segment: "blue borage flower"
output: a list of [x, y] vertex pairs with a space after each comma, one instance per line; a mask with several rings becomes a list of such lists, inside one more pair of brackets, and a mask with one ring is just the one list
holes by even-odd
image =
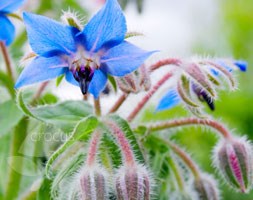
[[123, 76], [137, 69], [153, 52], [148, 52], [143, 50], [124, 40], [127, 29], [125, 18], [119, 5], [117, 0], [107, 0], [104, 6], [88, 23], [82, 31], [70, 26], [64, 25], [45, 17], [29, 13], [24, 13], [24, 19], [30, 44], [34, 52], [38, 55], [23, 71], [17, 81], [16, 88], [26, 85], [55, 78], [60, 75], [64, 74], [67, 81], [80, 87], [83, 94], [88, 92], [92, 94], [97, 98], [106, 85], [108, 74], [114, 76]]
[[13, 42], [15, 34], [15, 27], [7, 17], [7, 14], [14, 12], [17, 9], [24, 3], [24, 0], [1, 0], [0, 3], [0, 41], [3, 41], [7, 46], [11, 44]]
[[[178, 105], [178, 104], [182, 102], [182, 99], [179, 94], [177, 88], [173, 87], [162, 97], [158, 104], [156, 108], [156, 111], [161, 111], [170, 109]], [[247, 62], [242, 60], [236, 60], [232, 62], [227, 62], [220, 60], [216, 62], [218, 64], [229, 72], [232, 72], [239, 69], [240, 71], [245, 72], [247, 69]], [[205, 90], [203, 90], [199, 87], [191, 80], [190, 82], [191, 88], [191, 89], [196, 96], [200, 101], [205, 101], [208, 105], [211, 110], [214, 110], [214, 103], [212, 99], [208, 95]], [[214, 76], [220, 76], [220, 72], [216, 69], [211, 66], [210, 65], [210, 70]]]

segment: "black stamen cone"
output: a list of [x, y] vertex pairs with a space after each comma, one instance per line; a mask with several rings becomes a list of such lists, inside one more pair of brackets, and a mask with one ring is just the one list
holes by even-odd
[[75, 78], [79, 83], [80, 88], [83, 95], [87, 94], [89, 85], [92, 79], [93, 75], [93, 70], [91, 68], [85, 67], [84, 68], [80, 68], [77, 72], [76, 75], [74, 75]]
[[200, 95], [202, 98], [201, 99], [206, 102], [211, 110], [214, 111], [215, 109], [214, 101], [212, 100], [211, 99], [205, 92], [201, 92]]
[[200, 101], [205, 102], [206, 102], [209, 108], [213, 111], [215, 110], [215, 106], [214, 101], [210, 98], [205, 91], [200, 89], [199, 87], [194, 84], [193, 83], [192, 89], [193, 87], [193, 90], [198, 97]]

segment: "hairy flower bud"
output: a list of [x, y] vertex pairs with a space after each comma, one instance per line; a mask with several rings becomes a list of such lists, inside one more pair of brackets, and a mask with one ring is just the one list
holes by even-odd
[[150, 198], [150, 176], [147, 170], [142, 166], [136, 166], [138, 167], [128, 168], [124, 167], [120, 168], [116, 176], [115, 185], [116, 185], [117, 199], [120, 200], [149, 200]]
[[219, 194], [219, 193], [216, 182], [210, 175], [204, 175], [206, 174], [202, 175], [201, 176], [201, 177], [195, 180], [194, 181], [194, 189], [196, 190], [198, 198], [198, 200], [216, 200], [220, 199]]
[[252, 148], [245, 138], [231, 138], [233, 139], [225, 140], [220, 142], [215, 149], [214, 154], [214, 164], [220, 171], [229, 185], [235, 189], [242, 192], [248, 192], [251, 187], [253, 183], [253, 155]]
[[84, 169], [80, 179], [81, 192], [82, 198], [84, 200], [95, 200], [93, 199], [102, 200], [106, 200], [108, 196], [108, 186], [107, 188], [108, 182], [107, 177], [105, 172], [103, 169], [95, 167], [88, 167]]
[[81, 22], [78, 18], [77, 14], [69, 10], [62, 13], [64, 14], [61, 17], [61, 18], [63, 22], [64, 23], [71, 26], [78, 28], [76, 29], [82, 30], [82, 27]]
[[141, 91], [141, 90], [145, 90], [146, 91], [150, 89], [151, 85], [149, 74], [146, 69], [144, 65], [143, 65], [135, 71], [123, 77], [120, 77], [116, 78], [117, 83], [119, 87], [123, 92], [128, 93], [137, 93]]

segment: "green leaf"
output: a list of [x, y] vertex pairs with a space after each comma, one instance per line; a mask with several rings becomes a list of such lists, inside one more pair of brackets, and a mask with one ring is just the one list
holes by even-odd
[[92, 107], [86, 102], [82, 101], [66, 101], [55, 104], [39, 106], [40, 107], [29, 108], [25, 103], [22, 96], [22, 92], [18, 92], [17, 97], [17, 101], [20, 108], [27, 116], [31, 117], [43, 122], [54, 125], [62, 130], [66, 133], [70, 133], [78, 122], [85, 117], [93, 113]]
[[58, 98], [54, 95], [50, 93], [47, 93], [40, 98], [40, 99], [36, 101], [36, 104], [42, 105], [51, 104], [56, 104], [58, 102]]
[[52, 199], [56, 198], [60, 190], [61, 185], [64, 185], [71, 184], [69, 180], [70, 180], [72, 176], [76, 174], [76, 173], [80, 168], [83, 165], [85, 157], [84, 153], [79, 153], [79, 154], [70, 159], [66, 165], [62, 168], [60, 170], [57, 174], [53, 181], [51, 188]]
[[141, 163], [146, 164], [145, 159], [141, 149], [142, 149], [139, 142], [136, 137], [132, 130], [131, 129], [127, 121], [116, 115], [112, 115], [108, 117], [110, 118], [109, 119], [116, 123], [119, 127], [125, 134], [126, 137], [130, 143], [135, 155], [136, 159]]
[[55, 151], [49, 159], [46, 165], [46, 169], [45, 172], [48, 178], [49, 177], [50, 178], [52, 173], [51, 172], [51, 167], [53, 163], [66, 149], [72, 145], [77, 141], [81, 141], [86, 142], [88, 141], [91, 135], [96, 128], [98, 124], [98, 121], [96, 117], [92, 116], [89, 116], [79, 122], [76, 126], [70, 137], [69, 137], [67, 141], [60, 146], [57, 151]]
[[60, 75], [62, 76], [57, 77], [56, 82], [56, 86], [58, 87], [62, 81], [65, 75]]
[[113, 168], [119, 168], [122, 162], [121, 161], [122, 159], [119, 147], [118, 146], [116, 143], [115, 139], [112, 135], [108, 133], [104, 133], [103, 136], [102, 141], [100, 145], [99, 151], [99, 155], [101, 160], [101, 162], [109, 172], [113, 173]]
[[23, 117], [23, 113], [19, 110], [15, 103], [15, 101], [11, 100], [10, 100], [0, 104], [0, 137], [9, 132], [14, 126], [18, 124], [18, 123], [21, 119]]
[[108, 79], [111, 84], [113, 88], [115, 93], [117, 92], [117, 84], [115, 79], [113, 78], [115, 77], [109, 76], [108, 75]]

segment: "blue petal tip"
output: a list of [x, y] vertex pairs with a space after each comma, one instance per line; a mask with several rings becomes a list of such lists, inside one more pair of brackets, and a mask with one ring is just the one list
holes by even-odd
[[238, 60], [234, 62], [234, 66], [235, 64], [240, 70], [244, 72], [248, 70], [247, 69], [248, 63], [246, 61], [240, 60]]

